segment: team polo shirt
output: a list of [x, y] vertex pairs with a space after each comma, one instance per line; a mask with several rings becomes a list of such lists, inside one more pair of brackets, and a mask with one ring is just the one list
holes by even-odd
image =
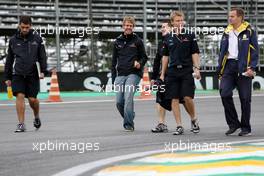
[[194, 34], [187, 34], [189, 33], [176, 35], [177, 34], [170, 33], [169, 35], [168, 33], [164, 39], [163, 46], [163, 56], [169, 56], [169, 62], [168, 67], [172, 67], [180, 65], [185, 66], [192, 66], [192, 54], [199, 53], [200, 53], [199, 50], [197, 42]]

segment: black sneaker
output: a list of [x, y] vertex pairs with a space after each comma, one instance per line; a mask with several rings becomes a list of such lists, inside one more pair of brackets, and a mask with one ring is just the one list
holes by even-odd
[[239, 127], [238, 127], [236, 128], [231, 128], [227, 131], [226, 131], [225, 135], [226, 133], [227, 136], [232, 134], [236, 132], [238, 128], [239, 130]]
[[41, 123], [40, 118], [35, 118], [33, 124], [36, 129], [39, 129], [41, 127]]
[[184, 130], [182, 126], [177, 126], [176, 131], [172, 134], [175, 135], [182, 135], [184, 132]]
[[191, 123], [191, 130], [190, 131], [194, 133], [199, 133], [200, 132], [200, 128], [198, 124], [198, 120], [196, 119], [194, 120], [192, 120]]
[[25, 132], [26, 131], [25, 124], [23, 123], [21, 123], [17, 125], [17, 129], [15, 131], [16, 133], [21, 132]]
[[252, 135], [251, 132], [245, 131], [242, 130], [238, 135], [241, 136], [251, 136]]
[[163, 124], [164, 123], [160, 123], [154, 128], [150, 130], [154, 133], [161, 133], [168, 132], [167, 125]]

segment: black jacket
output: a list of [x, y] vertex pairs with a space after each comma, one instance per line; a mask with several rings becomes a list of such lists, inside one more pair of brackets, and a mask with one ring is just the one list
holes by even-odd
[[11, 80], [13, 75], [34, 76], [38, 76], [36, 63], [37, 61], [40, 63], [41, 71], [42, 73], [46, 73], [47, 65], [47, 58], [42, 38], [36, 33], [35, 33], [31, 30], [27, 36], [26, 38], [22, 38], [19, 31], [13, 36], [10, 39], [8, 49], [8, 54], [6, 59], [5, 70], [5, 79], [7, 80]]
[[[118, 37], [116, 39], [114, 43], [113, 53], [112, 58], [112, 83], [114, 83], [115, 77], [118, 76], [126, 76], [130, 74], [138, 74], [141, 78], [143, 74], [143, 70], [145, 63], [146, 63], [148, 58], [147, 57], [143, 43], [141, 39], [134, 33], [130, 35], [126, 35], [122, 34]], [[141, 69], [138, 69], [134, 68], [134, 61], [138, 61], [141, 65]]]
[[151, 78], [153, 80], [154, 80], [158, 79], [161, 71], [161, 66], [163, 54], [163, 38], [165, 37], [163, 37], [161, 42], [159, 42], [156, 55], [154, 59], [153, 68], [153, 72]]
[[169, 111], [171, 111], [172, 110], [171, 105], [172, 99], [166, 99], [166, 85], [164, 81], [163, 81], [159, 78], [158, 78], [155, 83], [158, 87], [158, 90], [156, 94], [156, 102], [160, 104], [160, 106]]

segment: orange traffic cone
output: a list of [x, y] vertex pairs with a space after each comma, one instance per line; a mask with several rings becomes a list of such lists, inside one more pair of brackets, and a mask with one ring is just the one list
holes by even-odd
[[139, 98], [142, 99], [148, 99], [153, 98], [153, 97], [151, 93], [151, 86], [149, 77], [148, 68], [146, 67], [145, 66], [142, 80], [142, 87], [141, 91], [142, 90], [141, 94]]
[[59, 102], [63, 101], [61, 100], [59, 87], [57, 75], [56, 70], [53, 70], [52, 73], [51, 82], [49, 94], [49, 98], [48, 98], [47, 102]]

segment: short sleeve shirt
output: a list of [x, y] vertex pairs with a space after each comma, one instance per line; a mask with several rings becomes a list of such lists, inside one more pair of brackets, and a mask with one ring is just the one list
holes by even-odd
[[169, 56], [169, 67], [171, 67], [179, 65], [188, 66], [192, 66], [192, 54], [199, 53], [200, 53], [199, 50], [198, 46], [197, 41], [194, 34], [190, 34], [186, 33], [187, 34], [181, 34], [177, 35], [172, 33], [168, 34], [167, 34], [164, 40], [163, 45], [163, 56]]

